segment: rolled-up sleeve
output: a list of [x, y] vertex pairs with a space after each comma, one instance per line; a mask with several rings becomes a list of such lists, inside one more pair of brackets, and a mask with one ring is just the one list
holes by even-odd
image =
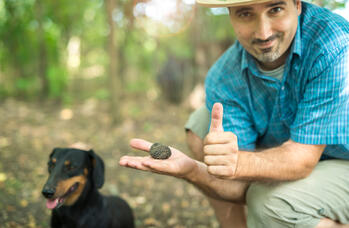
[[314, 65], [309, 76], [305, 89], [304, 94], [298, 106], [296, 117], [290, 128], [291, 139], [297, 142], [307, 144], [349, 144], [349, 47], [345, 46], [342, 50], [338, 50], [337, 53], [330, 53], [320, 56]]

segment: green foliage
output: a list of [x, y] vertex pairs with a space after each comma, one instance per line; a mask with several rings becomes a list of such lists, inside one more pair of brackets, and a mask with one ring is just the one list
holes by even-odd
[[[45, 90], [48, 98], [72, 102], [72, 95], [68, 89], [76, 76], [81, 80], [88, 80], [92, 77], [101, 77], [104, 83], [96, 84], [94, 90], [90, 90], [90, 95], [100, 99], [107, 99], [109, 95], [107, 82], [109, 62], [117, 65], [118, 77], [122, 77], [123, 89], [128, 93], [143, 93], [155, 86], [155, 77], [170, 56], [174, 56], [186, 62], [192, 62], [196, 57], [196, 47], [201, 44], [209, 45], [219, 43], [224, 45], [233, 43], [234, 35], [227, 14], [202, 7], [197, 7], [189, 12], [188, 23], [182, 25], [183, 29], [176, 33], [158, 36], [148, 33], [146, 29], [135, 16], [133, 9], [135, 1], [119, 0], [114, 0], [115, 4], [113, 15], [115, 29], [116, 59], [109, 60], [108, 51], [108, 45], [109, 27], [106, 16], [106, 7], [104, 0], [75, 0], [73, 5], [70, 0], [51, 1], [37, 0], [6, 0], [0, 2], [0, 96], [39, 97]], [[67, 68], [68, 52], [67, 47], [71, 37], [77, 37], [80, 42], [80, 66], [74, 70]], [[346, 0], [314, 0], [312, 1], [331, 9], [339, 8], [345, 6]], [[103, 69], [95, 73], [85, 70], [92, 67]], [[190, 17], [191, 13], [195, 13], [194, 17]]]
[[[47, 92], [49, 97], [62, 99], [64, 95], [64, 89], [68, 82], [67, 70], [63, 60], [66, 53], [64, 48], [67, 44], [67, 35], [79, 31], [83, 21], [79, 18], [84, 12], [85, 1], [74, 1], [80, 4], [79, 8], [67, 1], [52, 1], [30, 0], [19, 1], [15, 0], [9, 0], [0, 2], [0, 61], [1, 65], [0, 72], [3, 72], [10, 77], [4, 77], [6, 88], [0, 86], [0, 94], [5, 95], [25, 97], [34, 95], [39, 96], [41, 93], [42, 85], [48, 84]], [[42, 68], [45, 77], [41, 77], [38, 72], [39, 68]]]
[[131, 107], [129, 108], [128, 113], [131, 117], [132, 118], [139, 118], [142, 114], [142, 110], [139, 106], [135, 105], [131, 105], [133, 106], [129, 106]]
[[233, 34], [233, 30], [231, 26], [230, 20], [226, 8], [222, 8], [221, 10], [215, 9], [200, 8], [199, 13], [202, 19], [201, 18], [202, 21], [199, 26], [200, 26], [200, 33], [204, 33], [199, 36], [204, 37], [205, 41], [209, 42], [210, 41], [215, 41], [213, 42], [222, 41], [228, 39], [232, 40], [234, 38], [232, 34]]
[[154, 130], [154, 126], [150, 123], [149, 122], [145, 122], [143, 125], [142, 129], [144, 132], [148, 132], [149, 133], [153, 131]]
[[310, 2], [314, 3], [321, 6], [329, 9], [332, 10], [340, 8], [344, 8], [347, 2], [347, 0], [338, 0], [340, 1], [336, 0], [337, 1], [329, 0], [311, 0]]
[[22, 188], [22, 182], [19, 180], [15, 178], [9, 178], [9, 179], [5, 181], [5, 185], [6, 189], [9, 189], [11, 191], [15, 191], [13, 192], [20, 191]]
[[48, 95], [52, 98], [57, 98], [61, 97], [64, 92], [66, 92], [67, 84], [68, 82], [66, 69], [62, 67], [56, 66], [52, 66], [48, 69], [47, 78], [48, 76], [49, 88], [49, 93]]
[[104, 88], [97, 90], [94, 95], [95, 98], [102, 100], [107, 100], [105, 99], [109, 98], [110, 94], [108, 90]]
[[30, 77], [17, 79], [15, 82], [15, 87], [13, 92], [16, 93], [18, 93], [18, 95], [24, 95], [28, 97], [26, 98], [34, 97], [35, 93], [39, 92], [38, 91], [38, 78], [34, 76]]

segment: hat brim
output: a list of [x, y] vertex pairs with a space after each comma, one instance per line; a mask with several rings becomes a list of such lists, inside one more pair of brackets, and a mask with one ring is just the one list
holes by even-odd
[[213, 8], [222, 7], [231, 7], [248, 5], [262, 3], [270, 1], [273, 1], [271, 0], [196, 0], [197, 4], [207, 7]]

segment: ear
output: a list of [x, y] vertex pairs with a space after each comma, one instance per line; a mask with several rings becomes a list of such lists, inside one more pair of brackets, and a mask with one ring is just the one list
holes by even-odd
[[301, 0], [296, 0], [296, 4], [298, 16], [302, 13], [302, 4]]
[[52, 158], [54, 154], [60, 150], [62, 149], [60, 148], [54, 148], [49, 156], [50, 160]]
[[87, 151], [90, 157], [93, 169], [92, 172], [92, 177], [95, 184], [97, 188], [101, 188], [103, 186], [104, 182], [104, 172], [105, 168], [104, 167], [104, 163], [102, 159], [91, 149], [92, 150]]

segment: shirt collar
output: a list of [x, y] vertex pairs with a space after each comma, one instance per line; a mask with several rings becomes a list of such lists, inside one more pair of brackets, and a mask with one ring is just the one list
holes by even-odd
[[242, 56], [241, 67], [242, 71], [243, 71], [248, 68], [248, 67], [249, 63], [248, 65], [249, 60], [251, 57], [247, 52], [242, 46], [240, 43], [240, 42], [238, 43], [240, 44], [242, 51]]
[[[242, 49], [242, 57], [241, 66], [242, 72], [250, 66], [251, 70], [254, 71], [256, 70], [256, 64], [253, 56], [248, 53], [242, 46], [239, 42], [239, 44]], [[294, 39], [292, 43], [291, 50], [292, 55], [296, 54], [297, 55], [300, 57], [302, 53], [302, 47], [301, 32], [300, 23], [298, 19], [298, 24], [296, 33]]]
[[298, 19], [298, 24], [297, 29], [293, 43], [291, 48], [291, 53], [296, 54], [300, 57], [301, 57], [302, 51], [302, 46], [301, 33], [300, 16]]

